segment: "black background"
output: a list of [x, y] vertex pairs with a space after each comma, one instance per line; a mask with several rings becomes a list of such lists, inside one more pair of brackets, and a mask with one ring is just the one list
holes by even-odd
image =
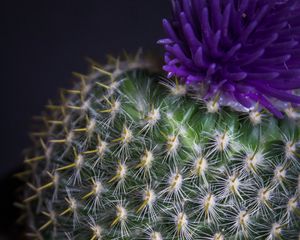
[[31, 116], [39, 114], [49, 98], [55, 97], [59, 87], [67, 87], [72, 85], [73, 78], [71, 72], [75, 71], [85, 73], [89, 67], [84, 58], [89, 57], [105, 64], [106, 54], [112, 54], [118, 57], [124, 49], [134, 54], [140, 46], [147, 52], [158, 52], [162, 50], [156, 45], [156, 41], [164, 35], [161, 25], [161, 19], [170, 13], [170, 4], [168, 0], [64, 0], [57, 1], [51, 0], [2, 0], [0, 4], [0, 44], [1, 48], [0, 77], [1, 88], [0, 99], [1, 128], [0, 135], [1, 146], [0, 157], [0, 239], [15, 239], [14, 235], [19, 231], [13, 224], [17, 214], [12, 205], [14, 198], [14, 189], [18, 183], [11, 177], [12, 173], [18, 170], [23, 159], [21, 151], [30, 144], [27, 133], [31, 122]]

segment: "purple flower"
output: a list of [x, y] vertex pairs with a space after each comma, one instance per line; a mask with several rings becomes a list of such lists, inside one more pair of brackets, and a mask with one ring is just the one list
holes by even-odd
[[167, 73], [169, 77], [176, 76], [199, 93], [204, 100], [211, 100], [218, 96], [222, 105], [230, 105], [249, 110], [255, 107], [257, 103], [279, 117], [283, 116], [281, 112], [288, 104], [296, 105], [300, 104], [300, 97], [296, 92], [300, 87], [300, 5], [297, 0], [173, 0], [173, 20], [163, 20], [163, 25], [168, 37], [159, 41], [165, 48], [165, 64], [163, 68]]

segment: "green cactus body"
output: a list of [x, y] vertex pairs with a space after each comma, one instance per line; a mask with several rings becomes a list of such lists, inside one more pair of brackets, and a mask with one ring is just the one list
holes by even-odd
[[[26, 171], [23, 175], [29, 174], [26, 179], [28, 185], [23, 203], [28, 221], [28, 235], [36, 239], [147, 239], [151, 240], [172, 239], [209, 239], [213, 240], [234, 239], [298, 239], [300, 230], [299, 213], [300, 173], [299, 153], [299, 126], [296, 120], [288, 117], [281, 120], [276, 119], [267, 113], [256, 111], [245, 113], [238, 112], [225, 107], [219, 107], [217, 102], [204, 103], [186, 95], [186, 88], [175, 81], [165, 80], [147, 70], [135, 62], [125, 61], [114, 66], [110, 65], [102, 69], [95, 67], [93, 72], [87, 76], [81, 76], [82, 81], [76, 85], [75, 89], [63, 91], [61, 104], [56, 105], [52, 103], [47, 106], [48, 110], [42, 117], [45, 128], [32, 136], [35, 146], [28, 154]], [[166, 87], [157, 87], [158, 82]]]

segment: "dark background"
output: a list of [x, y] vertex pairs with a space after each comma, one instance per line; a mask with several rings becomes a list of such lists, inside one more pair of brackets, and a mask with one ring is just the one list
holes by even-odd
[[11, 175], [19, 169], [23, 159], [21, 150], [30, 145], [28, 133], [32, 115], [37, 115], [41, 112], [48, 99], [56, 96], [59, 87], [67, 87], [72, 85], [72, 71], [85, 73], [89, 67], [84, 58], [90, 57], [105, 64], [106, 55], [111, 54], [118, 56], [125, 50], [134, 54], [142, 46], [146, 53], [150, 51], [159, 53], [160, 47], [156, 45], [156, 41], [164, 35], [161, 25], [161, 19], [169, 15], [170, 5], [169, 0], [62, 0], [58, 1], [50, 0], [2, 0], [0, 4], [0, 54], [1, 58], [0, 65], [0, 92], [1, 124], [0, 139], [1, 143], [0, 162], [0, 239], [15, 239], [15, 235], [19, 230], [13, 225], [18, 212], [11, 206], [14, 200], [14, 188], [19, 184]]

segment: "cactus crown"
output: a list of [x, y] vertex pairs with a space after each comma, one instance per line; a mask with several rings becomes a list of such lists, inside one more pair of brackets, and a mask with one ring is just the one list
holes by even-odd
[[49, 103], [48, 110], [41, 118], [44, 129], [31, 135], [36, 146], [26, 154], [27, 171], [19, 175], [27, 180], [27, 188], [22, 206], [25, 210], [29, 226], [28, 235], [36, 239], [135, 239], [159, 240], [164, 239], [283, 239], [296, 239], [300, 231], [299, 220], [300, 167], [299, 160], [299, 127], [295, 121], [287, 119], [277, 120], [271, 116], [262, 112], [240, 113], [227, 108], [204, 104], [187, 97], [185, 86], [169, 80], [160, 81], [165, 87], [157, 88], [158, 77], [139, 67], [136, 62], [131, 63], [127, 61], [102, 68], [97, 65], [89, 76], [80, 76], [81, 82], [72, 90], [63, 90], [60, 104]]
[[223, 1], [217, 0], [173, 0], [173, 17], [170, 21], [165, 19], [163, 23], [168, 38], [158, 41], [166, 48], [164, 70], [168, 72], [170, 76], [176, 76], [189, 85], [202, 98], [209, 100], [218, 99], [219, 105], [227, 105], [239, 110], [247, 110], [257, 108], [257, 104], [267, 109], [278, 117], [282, 117], [280, 110], [286, 109], [290, 104], [300, 104], [299, 94], [295, 90], [300, 88], [300, 62], [299, 45], [300, 35], [299, 31], [300, 21], [300, 6], [299, 1], [291, 0], [284, 1], [266, 0], [259, 1], [237, 0], [227, 0]]

